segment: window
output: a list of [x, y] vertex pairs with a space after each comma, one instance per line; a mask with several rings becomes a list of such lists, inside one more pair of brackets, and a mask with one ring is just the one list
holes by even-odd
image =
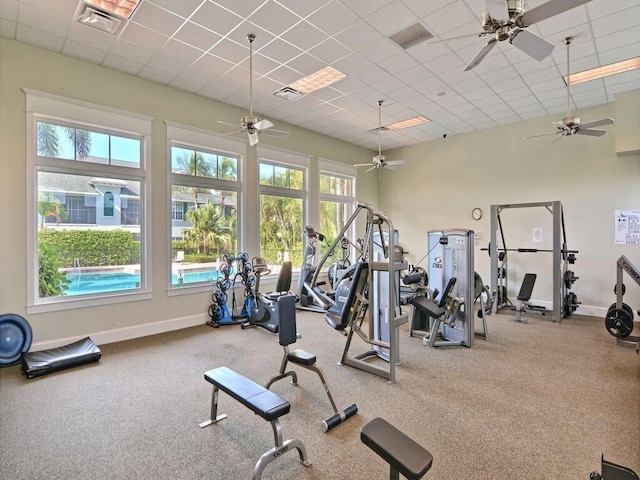
[[[350, 218], [352, 214], [355, 200], [354, 195], [354, 178], [349, 176], [325, 172], [321, 172], [319, 177], [320, 183], [320, 199], [319, 203], [320, 211], [320, 231], [327, 237], [327, 242], [323, 242], [320, 253], [324, 254], [326, 247], [332, 243]], [[347, 232], [348, 238], [351, 232]]]
[[260, 236], [260, 255], [266, 260], [268, 265], [276, 266], [281, 265], [283, 261], [291, 261], [294, 266], [299, 266], [302, 262], [302, 235], [304, 224], [304, 215], [306, 195], [305, 190], [305, 169], [298, 167], [284, 165], [265, 160], [260, 160], [259, 167], [259, 192], [260, 210], [259, 214]]
[[136, 293], [145, 293], [150, 290], [150, 282], [146, 275], [145, 216], [145, 191], [147, 187], [144, 160], [150, 137], [150, 119], [110, 110], [102, 110], [97, 106], [27, 91], [27, 119], [29, 166], [35, 174], [28, 179], [28, 202], [33, 220], [29, 225], [29, 237], [34, 253], [29, 265], [32, 274], [29, 281], [30, 302], [28, 313], [73, 307], [78, 301], [88, 305], [112, 302], [115, 295], [126, 294], [125, 299]]
[[170, 169], [171, 225], [169, 236], [171, 240], [171, 270], [170, 289], [178, 289], [187, 286], [208, 288], [218, 275], [217, 269], [221, 257], [227, 253], [237, 253], [239, 246], [239, 204], [241, 188], [239, 170], [241, 158], [239, 154], [220, 150], [231, 144], [206, 133], [168, 123]]

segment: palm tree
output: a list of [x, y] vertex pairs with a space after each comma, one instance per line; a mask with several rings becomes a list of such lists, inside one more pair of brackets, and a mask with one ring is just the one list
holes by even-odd
[[[187, 175], [207, 177], [211, 177], [211, 167], [204, 156], [200, 152], [192, 151], [189, 155], [182, 155], [177, 158], [178, 172]], [[199, 187], [192, 187], [191, 189], [194, 199], [194, 203], [195, 209], [198, 209], [198, 199]]]
[[60, 144], [59, 133], [60, 129], [64, 130], [66, 136], [75, 145], [75, 158], [83, 158], [88, 156], [90, 152], [92, 140], [91, 139], [91, 131], [76, 129], [72, 127], [64, 127], [42, 122], [37, 122], [37, 146], [38, 154], [44, 156], [50, 156], [54, 157], [59, 154]]
[[229, 229], [224, 215], [219, 205], [213, 205], [210, 201], [196, 209], [188, 211], [185, 215], [187, 219], [192, 223], [192, 227], [185, 232], [188, 240], [195, 244], [199, 254], [201, 241], [204, 248], [204, 254], [209, 255], [210, 251], [210, 247], [212, 243], [217, 247], [228, 244], [230, 240]]
[[[228, 180], [237, 180], [237, 162], [235, 158], [225, 157], [218, 157], [222, 159], [218, 164], [218, 178]], [[226, 191], [220, 190], [220, 195], [221, 205], [224, 213]]]
[[38, 212], [40, 216], [40, 230], [44, 229], [45, 221], [46, 217], [53, 216], [56, 221], [56, 226], [60, 225], [60, 222], [67, 219], [67, 213], [64, 206], [59, 199], [49, 195], [46, 195], [40, 191], [38, 202]]

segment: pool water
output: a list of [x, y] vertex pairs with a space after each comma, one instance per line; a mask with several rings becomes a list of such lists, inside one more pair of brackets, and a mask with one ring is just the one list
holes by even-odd
[[[140, 288], [140, 274], [130, 274], [122, 272], [115, 273], [68, 273], [66, 278], [70, 281], [66, 293], [67, 296], [92, 294], [97, 293], [103, 293], [135, 289]], [[199, 283], [210, 281], [214, 281], [218, 277], [218, 273], [214, 268], [209, 270], [191, 271], [186, 271], [182, 273], [182, 284]], [[179, 284], [179, 279], [177, 274], [173, 274], [171, 282], [174, 286]]]

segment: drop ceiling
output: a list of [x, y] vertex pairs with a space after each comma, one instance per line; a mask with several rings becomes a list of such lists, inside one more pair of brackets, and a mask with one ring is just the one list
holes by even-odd
[[[382, 133], [382, 149], [398, 147], [538, 117], [566, 112], [566, 89], [561, 75], [566, 74], [566, 51], [562, 40], [569, 35], [575, 37], [571, 47], [571, 72], [585, 70], [640, 55], [640, 0], [595, 0], [527, 28], [557, 46], [551, 55], [539, 63], [507, 42], [500, 42], [478, 67], [464, 73], [463, 69], [488, 39], [471, 35], [453, 40], [442, 39], [481, 32], [481, 16], [486, 4], [481, 0], [143, 0], [129, 22], [114, 36], [73, 21], [78, 0], [0, 0], [0, 35], [223, 102], [248, 111], [249, 103], [249, 53], [247, 33], [254, 33], [254, 112], [275, 122], [282, 121], [376, 150], [378, 136], [369, 132], [378, 126], [377, 100], [383, 100], [382, 125], [423, 114], [431, 122], [403, 130]], [[616, 93], [640, 88], [640, 69], [571, 87], [571, 108], [582, 108], [612, 102]], [[272, 95], [277, 90], [330, 64], [348, 76], [324, 89], [291, 101]], [[387, 37], [419, 20], [436, 38], [404, 50]], [[211, 130], [223, 131], [217, 120], [234, 121], [228, 118], [211, 118]], [[546, 0], [528, 0], [529, 10]]]

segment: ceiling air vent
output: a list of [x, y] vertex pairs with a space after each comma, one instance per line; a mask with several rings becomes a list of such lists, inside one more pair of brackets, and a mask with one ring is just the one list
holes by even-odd
[[418, 44], [423, 43], [432, 38], [433, 38], [433, 34], [427, 30], [425, 26], [422, 23], [418, 22], [404, 29], [397, 32], [390, 36], [389, 38], [405, 50]]
[[78, 7], [78, 11], [75, 18], [77, 22], [111, 34], [115, 34], [123, 23], [121, 19], [89, 6], [81, 2]]
[[303, 93], [289, 86], [286, 86], [273, 93], [277, 97], [290, 101], [296, 100], [304, 95]]

